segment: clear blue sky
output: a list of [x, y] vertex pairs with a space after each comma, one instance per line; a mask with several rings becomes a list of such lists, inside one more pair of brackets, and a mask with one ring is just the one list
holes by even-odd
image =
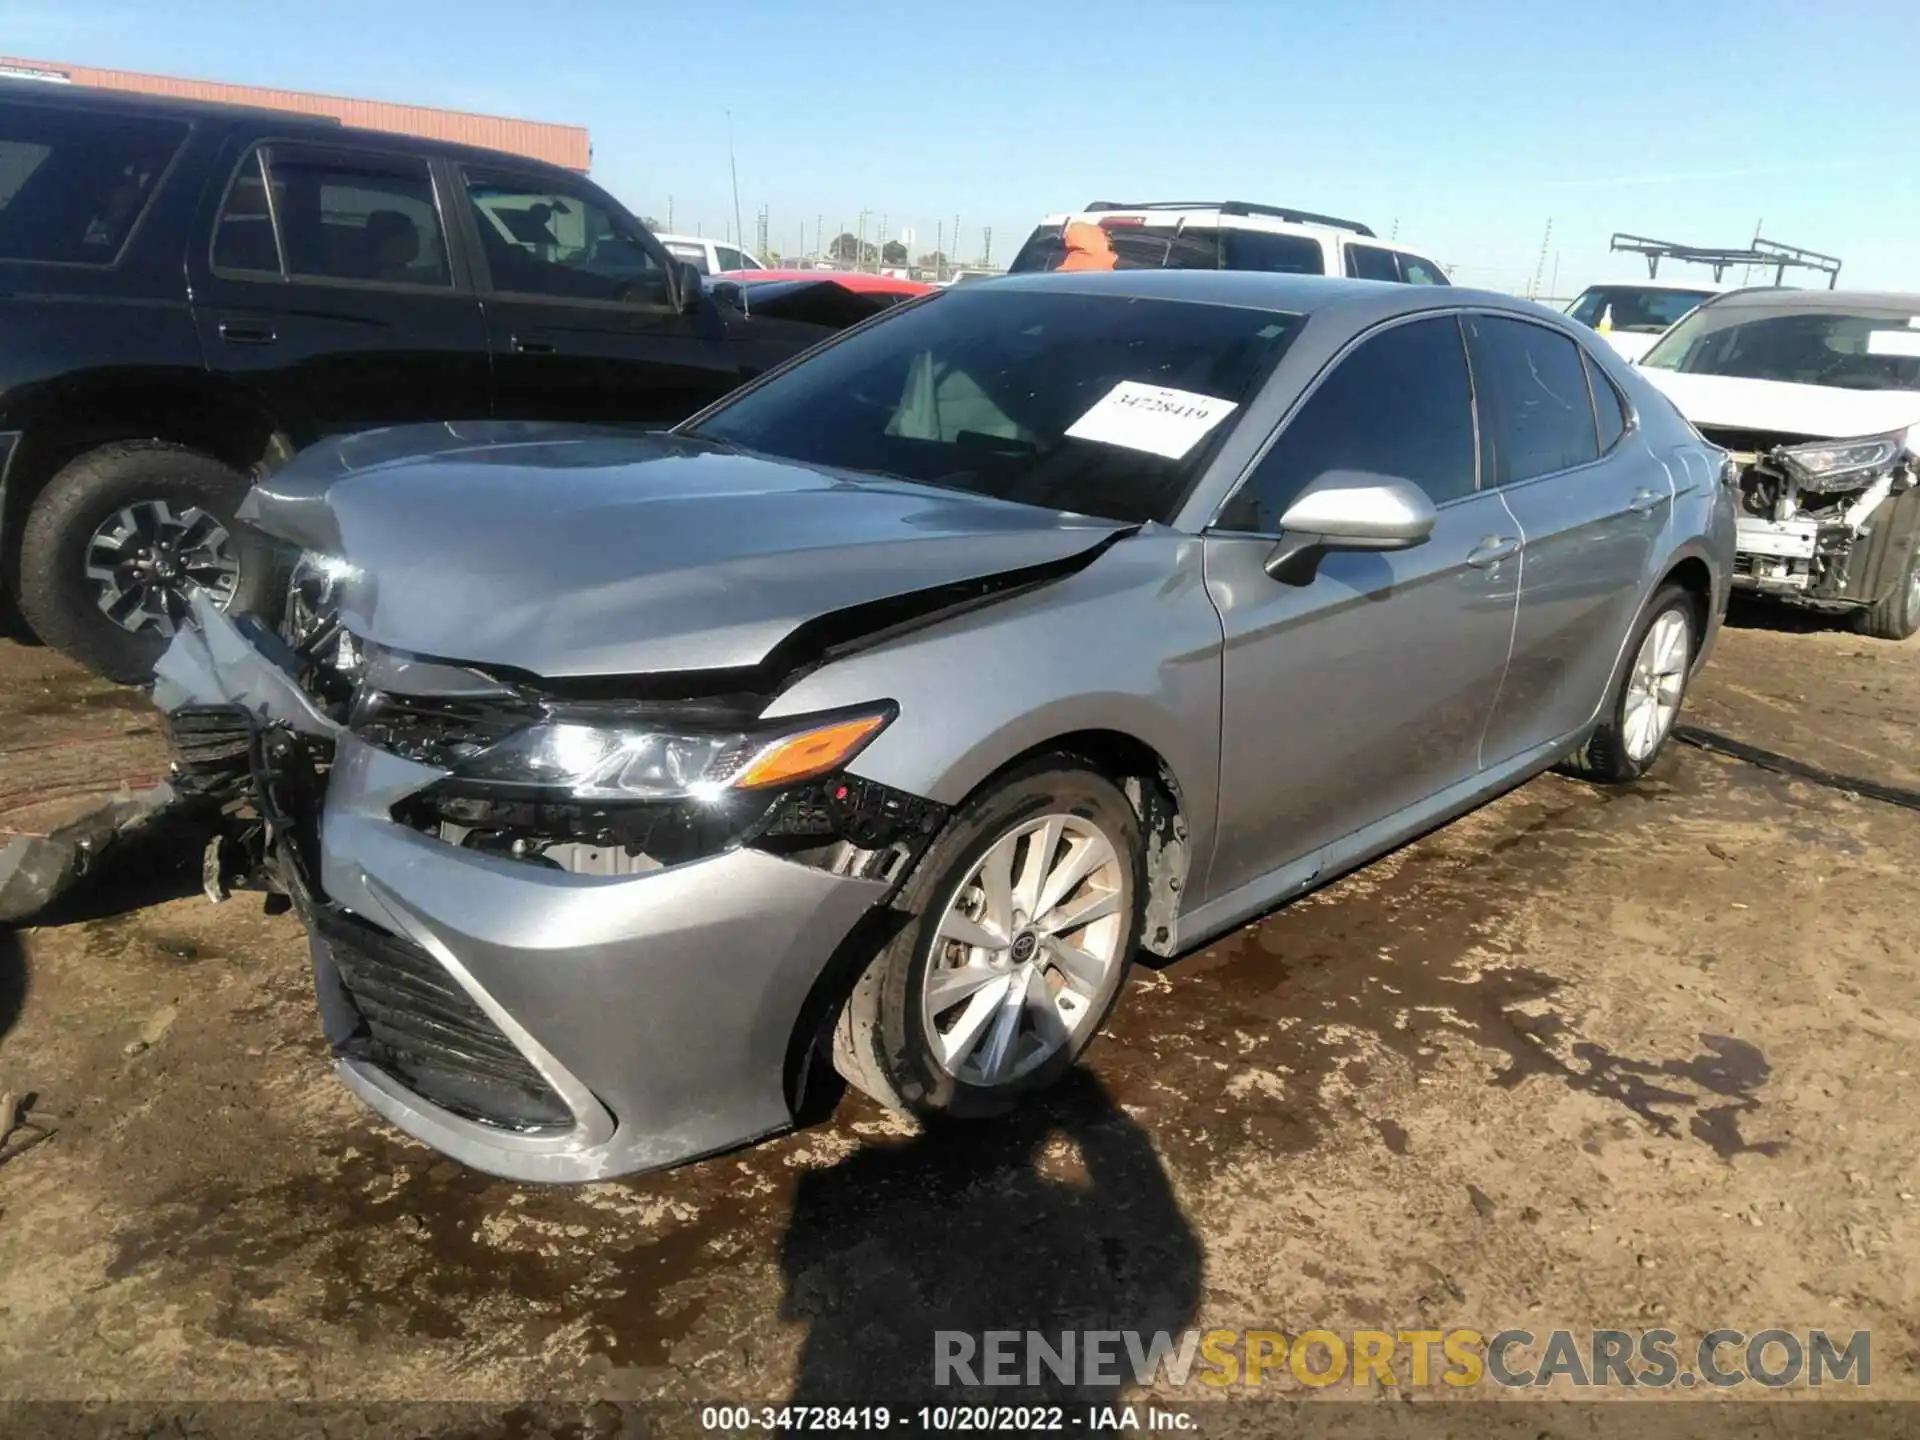
[[1605, 249], [1614, 229], [1697, 243], [1742, 244], [1755, 233], [1843, 256], [1847, 283], [1920, 290], [1920, 149], [1914, 138], [1915, 75], [1920, 75], [1920, 0], [1624, 0], [1573, 7], [1523, 0], [1156, 0], [881, 5], [845, 0], [556, 0], [327, 0], [0, 0], [0, 53], [479, 110], [590, 126], [597, 179], [637, 210], [718, 236], [732, 224], [725, 113], [732, 111], [745, 230], [766, 204], [779, 248], [869, 210], [931, 249], [936, 225], [961, 217], [960, 259], [977, 257], [985, 224], [1003, 262], [1042, 213], [1103, 197], [1249, 198], [1351, 215], [1427, 249], [1463, 282], [1519, 289], [1532, 274], [1551, 218], [1546, 277], [1563, 296], [1592, 280], [1640, 274], [1638, 262]]

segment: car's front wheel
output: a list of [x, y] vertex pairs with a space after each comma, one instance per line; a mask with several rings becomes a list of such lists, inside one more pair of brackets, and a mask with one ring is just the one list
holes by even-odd
[[187, 612], [188, 599], [195, 590], [207, 591], [223, 608], [246, 612], [272, 599], [272, 551], [265, 539], [237, 524], [233, 514], [249, 488], [249, 478], [203, 453], [155, 439], [108, 444], [83, 454], [63, 467], [35, 500], [24, 526], [18, 596], [23, 617], [41, 639], [115, 682], [142, 684]]
[[1903, 574], [1878, 602], [1856, 613], [1856, 625], [1860, 632], [1874, 638], [1903, 642], [1920, 630], [1920, 543], [1909, 554]]
[[1670, 583], [1657, 592], [1642, 614], [1628, 648], [1628, 665], [1615, 684], [1596, 730], [1567, 766], [1579, 776], [1605, 782], [1626, 782], [1644, 775], [1663, 750], [1682, 707], [1698, 644], [1698, 607], [1694, 596], [1682, 586]]
[[834, 1063], [848, 1081], [884, 1104], [923, 1116], [992, 1116], [1064, 1075], [1103, 1022], [1120, 991], [1138, 936], [1146, 881], [1139, 817], [1112, 781], [1061, 759], [1023, 769], [957, 812], [916, 869], [899, 902], [911, 918], [861, 975], [841, 1014], [834, 1036]]

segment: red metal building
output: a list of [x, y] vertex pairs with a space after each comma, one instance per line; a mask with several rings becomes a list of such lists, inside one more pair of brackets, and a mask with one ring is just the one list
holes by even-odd
[[144, 94], [265, 107], [338, 118], [344, 124], [491, 148], [543, 160], [583, 173], [590, 169], [591, 149], [587, 128], [581, 127], [305, 92], [231, 84], [0, 56], [0, 76], [82, 85]]

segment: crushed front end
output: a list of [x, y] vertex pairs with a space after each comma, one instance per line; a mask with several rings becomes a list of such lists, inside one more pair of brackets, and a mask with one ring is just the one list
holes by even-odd
[[1873, 605], [1905, 578], [1920, 522], [1920, 461], [1913, 431], [1835, 440], [1702, 425], [1701, 434], [1728, 451], [1739, 470], [1740, 511], [1734, 583], [1739, 588], [1824, 609], [1851, 610]]
[[761, 722], [766, 696], [554, 693], [540, 682], [384, 651], [301, 611], [297, 595], [288, 623], [297, 645], [202, 603], [158, 667], [155, 700], [169, 716], [179, 780], [220, 798], [231, 822], [209, 857], [209, 891], [261, 888], [295, 906], [308, 929], [322, 1019], [342, 1077], [382, 1116], [476, 1169], [532, 1181], [584, 1181], [675, 1163], [774, 1132], [792, 1121], [794, 1046], [814, 989], [864, 914], [885, 901], [945, 817], [940, 807], [844, 772], [861, 738], [891, 718], [883, 704], [849, 715]]

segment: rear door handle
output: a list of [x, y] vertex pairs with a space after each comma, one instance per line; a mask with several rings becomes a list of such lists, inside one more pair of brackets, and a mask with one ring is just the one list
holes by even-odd
[[555, 346], [549, 341], [515, 335], [510, 337], [509, 344], [512, 352], [530, 355], [549, 355], [555, 353]]
[[221, 323], [217, 328], [218, 333], [223, 340], [231, 344], [262, 345], [272, 344], [277, 341], [277, 334], [273, 329]]
[[1522, 543], [1519, 537], [1488, 536], [1467, 555], [1467, 563], [1474, 568], [1489, 568], [1519, 553]]
[[1634, 513], [1643, 514], [1649, 513], [1669, 497], [1664, 493], [1653, 489], [1643, 487], [1635, 490], [1628, 504], [1628, 509]]

